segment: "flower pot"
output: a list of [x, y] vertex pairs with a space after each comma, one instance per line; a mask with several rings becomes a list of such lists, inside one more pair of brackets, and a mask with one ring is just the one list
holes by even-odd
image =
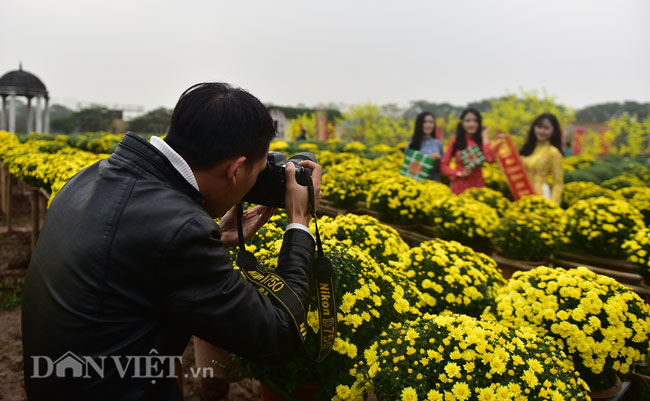
[[617, 398], [622, 389], [622, 383], [619, 377], [616, 375], [616, 383], [612, 387], [605, 389], [590, 392], [589, 395], [592, 401], [612, 401]]
[[646, 302], [646, 303], [650, 304], [650, 285], [646, 283], [645, 280], [640, 283], [641, 290], [635, 290]]
[[[316, 382], [306, 382], [293, 391], [290, 395], [291, 399], [308, 401], [313, 400], [316, 392], [320, 387], [320, 383]], [[280, 395], [273, 391], [269, 386], [262, 382], [260, 386], [262, 401], [286, 401], [287, 399], [286, 395]]]
[[627, 273], [638, 273], [638, 267], [632, 263], [625, 259], [619, 259], [607, 258], [590, 254], [586, 254], [561, 251], [556, 251], [554, 255], [555, 258], [589, 265]]
[[509, 279], [516, 271], [528, 271], [533, 269], [536, 267], [547, 264], [547, 261], [543, 260], [539, 261], [529, 261], [513, 259], [507, 258], [497, 253], [492, 253], [492, 259], [494, 259], [502, 273], [502, 274], [505, 279]]

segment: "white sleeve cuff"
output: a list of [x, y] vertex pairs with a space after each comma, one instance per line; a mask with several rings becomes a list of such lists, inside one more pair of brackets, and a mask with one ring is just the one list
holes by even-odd
[[299, 223], [292, 223], [287, 225], [285, 232], [291, 229], [299, 229], [304, 231], [308, 233], [314, 240], [315, 242], [315, 239], [309, 228]]

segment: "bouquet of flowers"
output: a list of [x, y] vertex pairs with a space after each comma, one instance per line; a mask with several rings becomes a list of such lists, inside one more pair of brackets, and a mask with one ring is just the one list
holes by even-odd
[[484, 163], [485, 162], [485, 158], [478, 146], [475, 145], [468, 147], [461, 151], [460, 156], [464, 166], [471, 167], [469, 168], [474, 168]]
[[621, 258], [625, 256], [622, 246], [625, 241], [631, 238], [634, 233], [645, 226], [641, 213], [627, 202], [620, 200], [615, 200], [603, 197], [598, 197], [579, 201], [566, 211], [566, 223], [563, 230], [573, 245], [600, 256], [614, 258]]
[[491, 236], [492, 228], [497, 224], [499, 219], [496, 211], [486, 204], [475, 200], [469, 197], [455, 196], [449, 196], [449, 197], [438, 199], [431, 210], [429, 219], [441, 238], [449, 240], [455, 240], [468, 245], [480, 245], [487, 242]]
[[342, 385], [337, 386], [335, 401], [351, 400], [362, 401], [364, 392], [375, 392], [379, 401], [454, 400], [523, 400], [527, 399], [578, 400], [588, 399], [586, 383], [578, 377], [570, 361], [561, 349], [529, 328], [513, 329], [486, 319], [481, 320], [462, 315], [439, 316], [427, 314], [412, 321], [394, 322], [372, 343], [352, 370], [356, 380], [352, 386]]
[[408, 275], [422, 293], [422, 310], [431, 313], [439, 313], [445, 311], [465, 314], [478, 317], [487, 307], [496, 305], [494, 301], [498, 290], [505, 282], [501, 273], [492, 259], [454, 241], [438, 240], [425, 242], [411, 249], [406, 255], [404, 267]]
[[461, 197], [467, 197], [486, 204], [494, 209], [497, 213], [499, 217], [502, 217], [510, 206], [511, 203], [502, 193], [487, 187], [481, 187], [479, 188], [472, 188], [468, 189], [461, 194]]
[[497, 297], [497, 313], [502, 320], [513, 323], [516, 327], [535, 326], [542, 334], [552, 336], [572, 359], [581, 376], [593, 390], [611, 386], [615, 380], [615, 374], [630, 374], [634, 364], [645, 360], [650, 344], [650, 307], [636, 293], [609, 277], [598, 275], [583, 267], [568, 270], [542, 266], [527, 272], [516, 272]]
[[532, 261], [545, 260], [550, 256], [560, 243], [562, 239], [562, 234], [558, 229], [556, 224], [535, 214], [528, 214], [515, 211], [511, 211], [503, 217], [493, 231], [492, 242], [498, 248], [505, 257], [515, 259]]
[[418, 181], [422, 181], [428, 178], [433, 167], [435, 161], [432, 157], [417, 150], [412, 149], [408, 149], [405, 156], [404, 162], [400, 169], [400, 174], [404, 176], [412, 178]]
[[380, 223], [376, 218], [365, 215], [357, 215], [349, 213], [344, 215], [340, 215], [335, 218], [324, 217], [319, 220], [319, 228], [321, 235], [325, 238], [333, 238], [338, 240], [342, 244], [348, 246], [356, 246], [365, 252], [377, 262], [381, 264], [388, 264], [389, 261], [400, 261], [409, 250], [409, 246], [404, 242], [397, 231], [391, 227]]

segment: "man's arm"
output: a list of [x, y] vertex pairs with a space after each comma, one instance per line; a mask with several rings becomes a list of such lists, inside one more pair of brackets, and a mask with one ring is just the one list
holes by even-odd
[[[170, 322], [213, 344], [230, 352], [262, 361], [279, 362], [288, 359], [298, 346], [300, 341], [293, 322], [287, 311], [280, 305], [261, 293], [245, 280], [239, 272], [233, 269], [228, 257], [228, 253], [221, 243], [218, 229], [212, 220], [206, 215], [204, 220], [197, 218], [190, 220], [179, 231], [169, 249], [168, 261], [161, 272], [169, 294], [166, 304]], [[305, 306], [308, 304], [309, 284], [311, 273], [311, 262], [314, 252], [314, 242], [310, 235], [300, 230], [289, 230], [285, 235], [277, 272], [298, 295]]]

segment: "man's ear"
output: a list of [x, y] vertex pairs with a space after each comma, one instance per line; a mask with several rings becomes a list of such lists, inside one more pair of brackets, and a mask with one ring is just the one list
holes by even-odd
[[244, 164], [247, 157], [241, 156], [237, 158], [232, 160], [227, 166], [226, 170], [227, 178], [228, 182], [232, 184], [236, 184], [237, 176], [238, 172], [240, 168], [244, 168]]

